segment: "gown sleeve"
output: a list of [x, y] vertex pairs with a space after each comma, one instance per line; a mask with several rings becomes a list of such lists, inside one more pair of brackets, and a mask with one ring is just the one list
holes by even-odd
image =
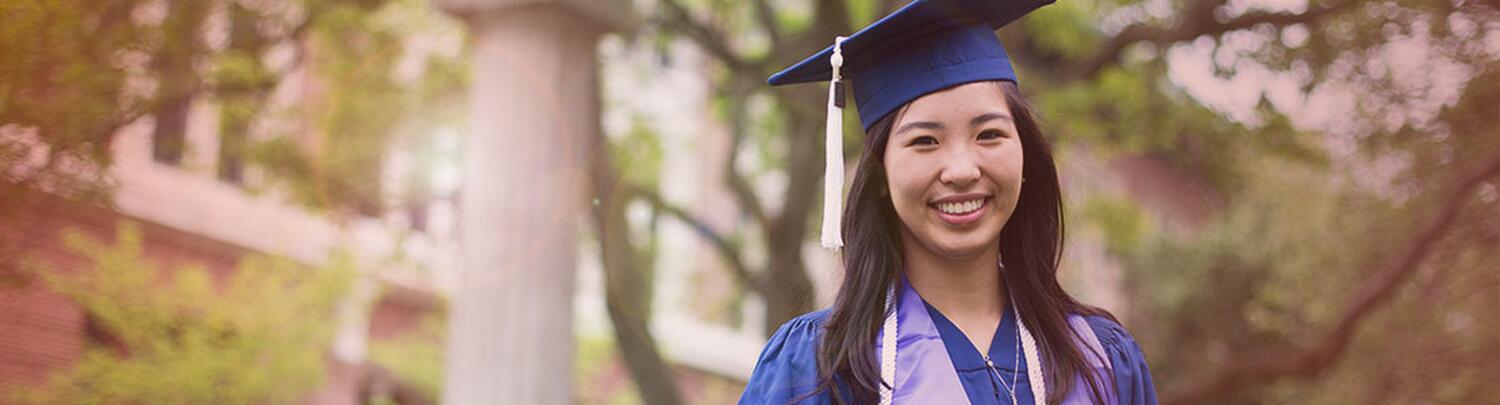
[[818, 385], [816, 352], [827, 310], [801, 316], [783, 324], [769, 340], [761, 353], [751, 376], [739, 401], [740, 405], [761, 404], [784, 405], [794, 404], [801, 405], [824, 404], [830, 402], [826, 391], [813, 395]]
[[1157, 405], [1156, 393], [1144, 354], [1135, 339], [1119, 324], [1105, 317], [1088, 317], [1089, 324], [1095, 332], [1110, 359], [1115, 379], [1117, 397], [1120, 405]]

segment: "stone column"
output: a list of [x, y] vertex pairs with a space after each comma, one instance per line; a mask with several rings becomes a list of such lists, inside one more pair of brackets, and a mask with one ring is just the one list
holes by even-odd
[[464, 179], [459, 217], [462, 276], [452, 298], [450, 335], [443, 398], [446, 404], [571, 404], [573, 368], [573, 305], [579, 218], [585, 215], [588, 157], [600, 126], [595, 47], [601, 34], [628, 26], [629, 2], [621, 0], [433, 0], [438, 7], [465, 20], [474, 44], [473, 86], [471, 90], [471, 131], [466, 140]]

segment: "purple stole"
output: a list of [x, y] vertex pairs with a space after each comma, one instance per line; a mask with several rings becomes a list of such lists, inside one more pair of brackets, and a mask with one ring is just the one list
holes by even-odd
[[[968, 404], [968, 396], [958, 378], [956, 370], [934, 322], [928, 312], [922, 299], [908, 283], [902, 282], [902, 291], [898, 300], [895, 380], [891, 398], [895, 404]], [[1109, 373], [1109, 361], [1092, 329], [1080, 315], [1069, 315], [1069, 322], [1082, 338], [1083, 342], [1078, 342], [1092, 370], [1107, 379], [1113, 375]], [[1066, 405], [1091, 404], [1086, 383], [1079, 375], [1073, 388], [1062, 402]], [[1118, 403], [1113, 392], [1106, 392], [1105, 402], [1110, 405]], [[881, 353], [884, 331], [876, 339], [876, 353]], [[1028, 364], [1029, 373], [1041, 370], [1039, 366]], [[1033, 386], [1033, 392], [1040, 392]]]

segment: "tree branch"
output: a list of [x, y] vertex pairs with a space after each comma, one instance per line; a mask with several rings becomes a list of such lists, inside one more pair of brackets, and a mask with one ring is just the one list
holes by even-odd
[[1164, 27], [1147, 24], [1135, 24], [1127, 27], [1100, 46], [1098, 51], [1082, 60], [1070, 76], [1076, 79], [1092, 78], [1109, 65], [1116, 64], [1126, 48], [1137, 43], [1167, 44], [1191, 40], [1203, 35], [1220, 35], [1233, 31], [1247, 29], [1259, 24], [1269, 24], [1279, 27], [1302, 23], [1311, 23], [1349, 9], [1358, 4], [1358, 0], [1340, 0], [1331, 4], [1311, 5], [1307, 11], [1299, 13], [1253, 11], [1222, 21], [1215, 16], [1215, 10], [1225, 2], [1219, 0], [1195, 0], [1172, 27]]
[[784, 42], [779, 22], [777, 20], [777, 12], [770, 4], [768, 0], [753, 0], [755, 15], [759, 24], [768, 36], [773, 52], [781, 50]]
[[728, 264], [732, 272], [737, 279], [755, 292], [764, 295], [766, 288], [763, 282], [751, 272], [743, 260], [739, 248], [710, 227], [707, 222], [686, 211], [682, 208], [667, 202], [658, 194], [635, 187], [632, 193], [646, 200], [658, 209], [686, 224], [700, 236], [709, 242]]
[[[763, 230], [770, 226], [770, 220], [759, 200], [748, 181], [732, 167], [736, 158], [730, 157], [726, 162], [725, 180], [732, 193], [740, 204], [752, 217]], [[734, 143], [737, 150], [738, 139]]]
[[713, 56], [718, 59], [732, 70], [739, 72], [760, 72], [759, 63], [753, 63], [744, 59], [741, 55], [732, 50], [722, 33], [710, 26], [694, 18], [688, 9], [677, 0], [659, 0], [665, 9], [665, 18], [663, 22], [666, 26], [682, 32]]
[[1431, 252], [1433, 247], [1453, 225], [1458, 215], [1476, 189], [1488, 179], [1500, 177], [1500, 153], [1477, 170], [1461, 178], [1432, 218], [1399, 253], [1388, 260], [1359, 288], [1335, 327], [1308, 349], [1254, 354], [1238, 358], [1215, 372], [1207, 373], [1209, 377], [1167, 397], [1162, 403], [1167, 405], [1210, 403], [1216, 398], [1251, 384], [1269, 381], [1288, 376], [1315, 374], [1335, 364], [1347, 348], [1362, 321], [1389, 298], [1400, 285], [1413, 274]]
[[606, 143], [601, 133], [595, 131], [589, 164], [591, 172], [591, 186], [598, 201], [594, 208], [593, 217], [600, 248], [600, 258], [605, 271], [605, 291], [606, 307], [620, 351], [632, 378], [639, 389], [640, 398], [644, 403], [674, 405], [684, 403], [671, 368], [660, 354], [657, 343], [649, 327], [652, 315], [650, 299], [653, 293], [651, 270], [639, 255], [638, 249], [629, 238], [630, 224], [626, 217], [626, 206], [637, 192], [622, 181], [605, 148]]
[[768, 215], [747, 179], [737, 171], [738, 153], [748, 127], [748, 113], [745, 100], [749, 97], [749, 92], [745, 90], [759, 84], [747, 85], [738, 80], [731, 83], [723, 97], [730, 103], [727, 113], [727, 123], [730, 133], [729, 153], [723, 164], [724, 180], [742, 209], [746, 211], [764, 231], [771, 225]]

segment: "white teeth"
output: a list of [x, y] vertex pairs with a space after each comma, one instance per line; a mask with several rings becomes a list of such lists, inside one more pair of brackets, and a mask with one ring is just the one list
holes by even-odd
[[940, 203], [936, 204], [940, 211], [950, 214], [966, 214], [974, 211], [981, 207], [984, 199], [977, 199], [969, 201], [946, 203]]

